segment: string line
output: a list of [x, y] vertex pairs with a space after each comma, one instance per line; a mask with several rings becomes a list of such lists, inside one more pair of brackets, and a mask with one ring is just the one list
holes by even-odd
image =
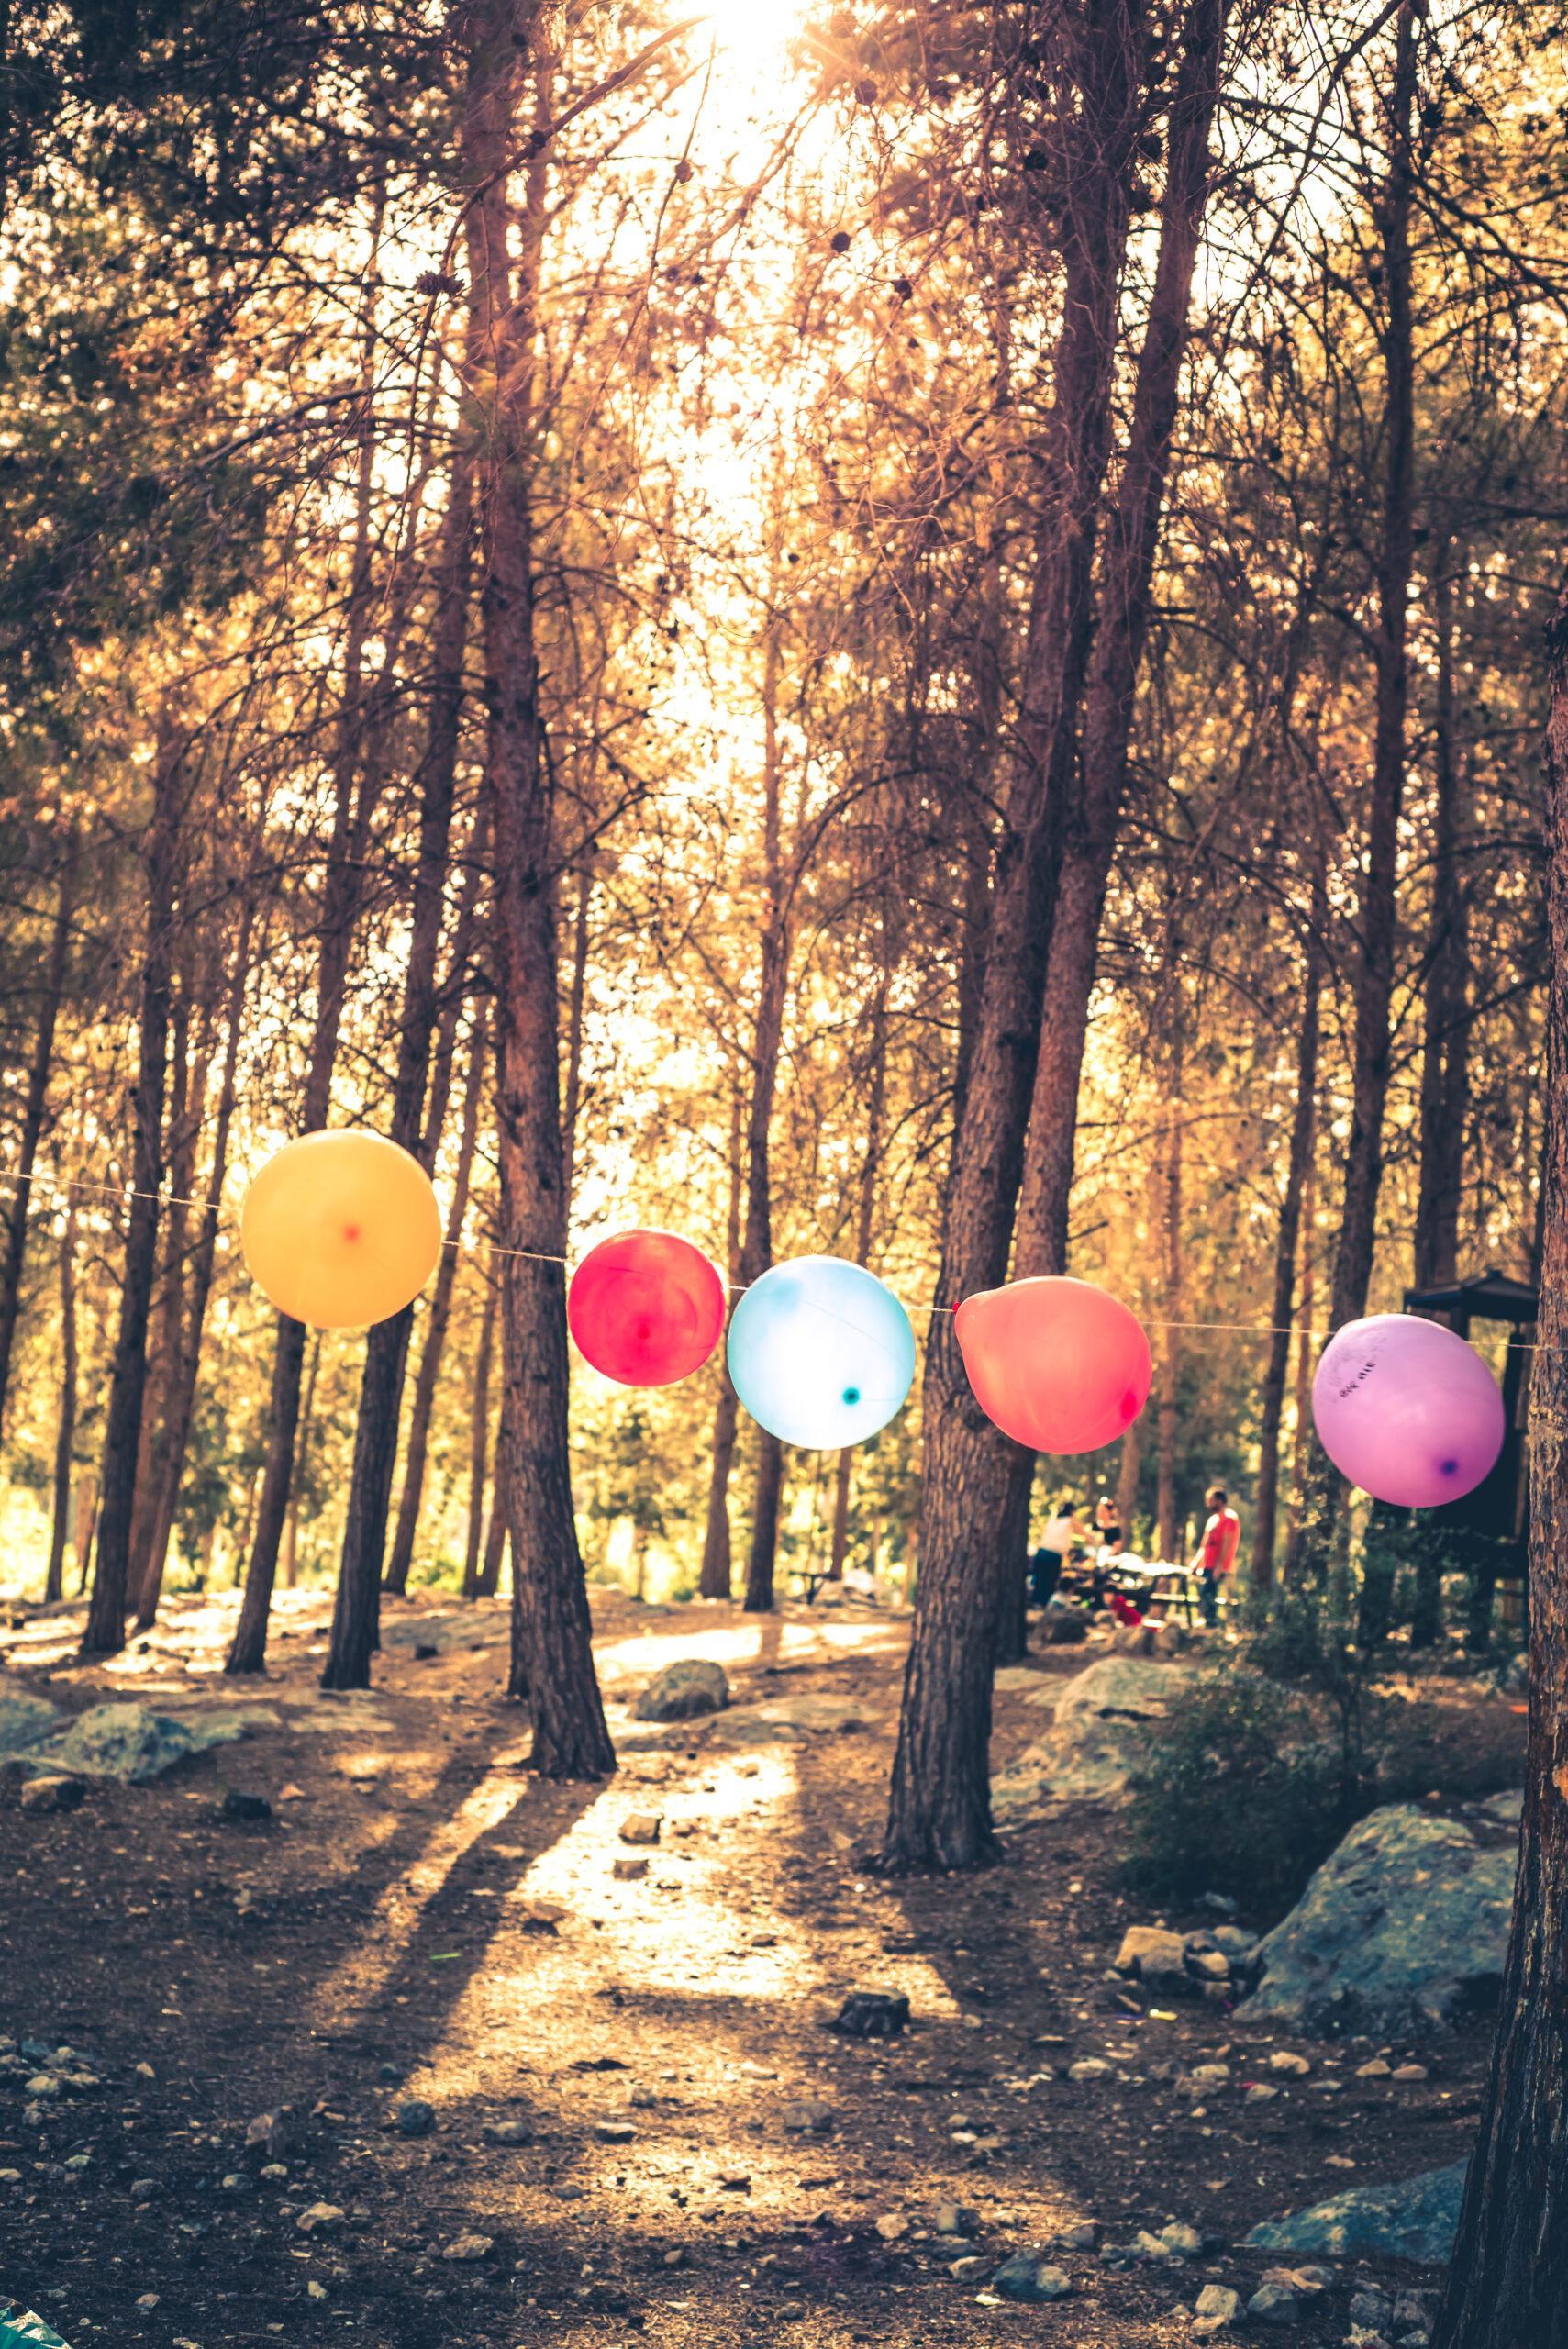
[[[60, 1195], [81, 1194], [115, 1200], [149, 1199], [163, 1208], [176, 1205], [218, 1215], [221, 1225], [232, 1230], [235, 1220], [210, 1199], [185, 1197], [163, 1191], [150, 1192], [130, 1186], [95, 1185], [73, 1178], [66, 1182], [46, 1173], [0, 1169], [0, 1182], [39, 1185]], [[1240, 1334], [1251, 1336], [1283, 1335], [1328, 1340], [1336, 1333], [1330, 1329], [1293, 1323], [1286, 1325], [1215, 1320], [1160, 1319], [1140, 1313], [1137, 1318], [1146, 1330]], [[569, 1267], [573, 1260], [567, 1255], [519, 1248], [483, 1240], [474, 1244], [443, 1237], [442, 1245], [467, 1255], [484, 1250], [489, 1255]], [[957, 1308], [933, 1303], [906, 1308], [929, 1316], [954, 1312]], [[1544, 1341], [1510, 1341], [1518, 1352], [1555, 1351]], [[753, 1284], [728, 1280], [723, 1285], [730, 1294], [741, 1294]]]

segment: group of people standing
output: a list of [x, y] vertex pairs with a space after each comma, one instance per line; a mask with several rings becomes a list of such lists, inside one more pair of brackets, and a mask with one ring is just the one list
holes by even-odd
[[[1119, 1564], [1127, 1557], [1120, 1509], [1113, 1495], [1105, 1493], [1094, 1507], [1091, 1526], [1081, 1520], [1072, 1496], [1062, 1495], [1058, 1499], [1029, 1563], [1029, 1596], [1034, 1606], [1044, 1607], [1052, 1599], [1069, 1565], [1086, 1564], [1089, 1575], [1088, 1601], [1094, 1609], [1106, 1605]], [[1218, 1621], [1219, 1586], [1234, 1571], [1240, 1541], [1240, 1523], [1225, 1486], [1216, 1484], [1206, 1492], [1207, 1521], [1187, 1571], [1197, 1576], [1199, 1603], [1205, 1622], [1212, 1626]]]

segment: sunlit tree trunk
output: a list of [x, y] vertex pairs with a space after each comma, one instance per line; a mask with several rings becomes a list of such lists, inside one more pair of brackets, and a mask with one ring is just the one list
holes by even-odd
[[1059, 128], [1062, 152], [1051, 240], [1064, 255], [1064, 295], [1035, 535], [1031, 607], [988, 918], [988, 952], [973, 1049], [945, 1199], [941, 1259], [923, 1386], [924, 1451], [914, 1626], [905, 1681], [883, 1862], [890, 1872], [980, 1866], [995, 1857], [988, 1776], [995, 1599], [1012, 1451], [978, 1407], [964, 1373], [950, 1311], [962, 1297], [1006, 1278], [1038, 1041], [1062, 838], [1062, 801], [1087, 646], [1095, 518], [1108, 451], [1119, 275], [1126, 244], [1132, 149], [1140, 124], [1141, 11], [1121, 0], [1091, 0], [1056, 32], [1069, 50], [1062, 72], [1074, 95]]
[[161, 721], [152, 767], [153, 809], [145, 844], [147, 928], [141, 974], [138, 1071], [133, 1096], [132, 1197], [128, 1208], [118, 1328], [113, 1363], [100, 1479], [99, 1519], [92, 1592], [81, 1648], [83, 1657], [117, 1653], [124, 1647], [132, 1510], [147, 1367], [146, 1346], [158, 1241], [161, 1134], [171, 1004], [174, 900], [185, 748], [171, 718]]
[[1418, 1288], [1451, 1283], [1457, 1277], [1466, 1123], [1469, 1107], [1469, 1018], [1467, 1002], [1470, 971], [1467, 899], [1461, 863], [1469, 829], [1466, 777], [1456, 751], [1453, 625], [1453, 577], [1462, 567], [1462, 551], [1444, 547], [1437, 552], [1433, 578], [1436, 682], [1433, 747], [1436, 789], [1432, 849], [1433, 896], [1424, 1009], [1420, 1117], [1420, 1162], [1414, 1241], [1414, 1280]]
[[558, 856], [545, 762], [533, 616], [535, 586], [531, 475], [539, 428], [534, 395], [538, 271], [546, 216], [546, 170], [537, 158], [526, 175], [515, 275], [507, 247], [515, 221], [507, 185], [517, 145], [517, 105], [524, 58], [534, 80], [537, 123], [549, 119], [552, 78], [539, 10], [480, 0], [465, 12], [470, 67], [462, 128], [470, 287], [488, 408], [480, 469], [487, 781], [494, 811], [498, 1056], [496, 1116], [501, 1176], [502, 1289], [503, 1440], [499, 1483], [510, 1525], [517, 1599], [512, 1687], [526, 1676], [533, 1720], [532, 1766], [556, 1779], [596, 1778], [616, 1767], [593, 1662], [589, 1612], [571, 1493], [564, 1269], [567, 1216], [562, 1121], [555, 907]]
[[1307, 939], [1296, 1058], [1296, 1085], [1284, 1183], [1275, 1236], [1273, 1327], [1262, 1387], [1251, 1561], [1252, 1582], [1267, 1588], [1273, 1579], [1281, 1429], [1294, 1326], [1302, 1214], [1315, 1139], [1327, 901], [1323, 885], [1323, 858], [1319, 852]]
[[193, 1005], [186, 986], [176, 995], [173, 1009], [173, 1077], [167, 1135], [169, 1199], [164, 1222], [161, 1283], [156, 1286], [150, 1323], [149, 1386], [145, 1401], [132, 1525], [129, 1588], [139, 1628], [151, 1579], [151, 1564], [169, 1475], [183, 1359], [190, 1229], [197, 1147], [206, 1105], [206, 1072], [211, 1060], [215, 1012], [209, 974], [199, 1021], [193, 1033]]
[[471, 1043], [469, 1070], [444, 1249], [432, 1297], [426, 1339], [416, 1383], [405, 1453], [404, 1481], [387, 1575], [388, 1589], [405, 1591], [413, 1556], [423, 1489], [433, 1408], [444, 1353], [478, 1131], [480, 1106], [487, 1072], [487, 1053], [482, 1023], [477, 1025]]
[[[723, 1361], [718, 1367], [719, 1391], [716, 1405], [710, 1458], [710, 1474], [698, 1595], [728, 1601], [732, 1595], [732, 1557], [728, 1504], [728, 1488], [738, 1432], [739, 1401]], [[725, 1269], [731, 1285], [739, 1281], [743, 1178], [741, 1147], [741, 1093], [738, 1083], [732, 1090], [728, 1157], [729, 1184]]]
[[489, 1400], [498, 1290], [496, 1283], [486, 1269], [484, 1300], [475, 1358], [471, 1421], [470, 1490], [462, 1588], [465, 1598], [479, 1596], [489, 1429]]
[[227, 1010], [227, 1032], [213, 1135], [211, 1161], [192, 1260], [188, 1315], [180, 1348], [176, 1376], [167, 1406], [168, 1442], [161, 1460], [161, 1480], [149, 1550], [137, 1595], [137, 1627], [145, 1630], [155, 1620], [193, 1420], [206, 1313], [215, 1273], [221, 1200], [226, 1179], [232, 1122], [238, 1096], [238, 1077], [246, 991], [250, 975], [254, 906], [248, 897], [240, 913]]
[[[772, 1263], [772, 1193], [771, 1131], [786, 1002], [791, 941], [781, 843], [778, 703], [780, 670], [780, 621], [771, 618], [765, 636], [762, 707], [764, 735], [764, 883], [766, 902], [761, 944], [761, 964], [751, 1055], [751, 1085], [746, 1139], [747, 1201], [740, 1264], [740, 1279], [747, 1286], [759, 1279]], [[771, 1611], [774, 1605], [774, 1570], [784, 1471], [784, 1447], [779, 1439], [759, 1426], [756, 1436], [756, 1468], [743, 1606], [748, 1612]]]
[[73, 834], [67, 838], [58, 885], [55, 914], [42, 982], [38, 1023], [24, 1098], [16, 1177], [6, 1188], [5, 1213], [5, 1254], [0, 1265], [0, 1425], [4, 1420], [21, 1294], [28, 1219], [32, 1206], [32, 1180], [45, 1120], [57, 1026], [65, 990], [77, 885], [77, 843]]
[[69, 1529], [72, 1464], [78, 1397], [78, 1344], [75, 1264], [77, 1242], [77, 1206], [74, 1186], [68, 1189], [59, 1262], [61, 1312], [61, 1390], [54, 1464], [51, 1532], [44, 1597], [47, 1605], [63, 1598], [64, 1555]]
[[1166, 1093], [1157, 1145], [1157, 1185], [1162, 1280], [1162, 1313], [1156, 1332], [1157, 1544], [1161, 1559], [1178, 1564], [1181, 1537], [1175, 1475], [1180, 1415], [1178, 1387], [1181, 1365], [1184, 1291], [1183, 1227], [1185, 1108], [1183, 1097], [1184, 1058], [1180, 1040], [1180, 1009], [1173, 1006], [1172, 1022], [1175, 1037], [1167, 1063]]
[[1552, 691], [1548, 732], [1548, 1115], [1540, 1319], [1531, 1391], [1530, 1682], [1525, 1795], [1512, 1933], [1504, 1976], [1500, 2023], [1433, 2349], [1561, 2349], [1568, 2321], [1568, 589], [1559, 598], [1551, 636]]
[[[890, 952], [886, 934], [883, 937], [883, 966], [873, 1000], [869, 1050], [869, 1078], [865, 1111], [865, 1144], [862, 1162], [856, 1230], [856, 1261], [868, 1264], [873, 1246], [885, 1110]], [[836, 1464], [831, 1542], [828, 1573], [829, 1581], [841, 1582], [847, 1555], [853, 1447], [841, 1449]]]
[[283, 1558], [284, 1587], [292, 1589], [297, 1586], [299, 1569], [299, 1532], [301, 1509], [306, 1487], [316, 1397], [322, 1349], [322, 1332], [317, 1330], [311, 1338], [298, 1429], [294, 1474], [291, 1482]]

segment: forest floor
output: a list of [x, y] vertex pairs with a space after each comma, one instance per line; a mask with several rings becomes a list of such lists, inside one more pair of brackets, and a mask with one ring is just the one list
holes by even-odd
[[[1312, 2072], [1253, 2106], [1239, 2091], [1286, 2042], [1202, 2003], [1169, 2009], [1106, 1976], [1125, 1926], [1151, 1917], [1119, 1887], [1118, 1813], [1078, 1806], [1009, 1835], [1006, 1865], [977, 1878], [884, 1884], [863, 1869], [881, 1824], [906, 1623], [867, 1608], [793, 1607], [761, 1621], [717, 1606], [646, 1609], [596, 1590], [597, 1651], [623, 1766], [607, 1785], [557, 1788], [526, 1774], [527, 1716], [503, 1700], [505, 1610], [391, 1601], [373, 1693], [325, 1699], [316, 1688], [329, 1600], [284, 1593], [265, 1683], [215, 1681], [233, 1602], [183, 1603], [109, 1670], [72, 1666], [78, 1614], [12, 1616], [0, 1689], [35, 1689], [76, 1709], [120, 1694], [175, 1711], [202, 1701], [264, 1704], [279, 1720], [141, 1787], [95, 1782], [78, 1811], [41, 1816], [1, 1801], [0, 2032], [79, 2051], [80, 2084], [30, 2103], [19, 2073], [0, 2078], [0, 2295], [37, 2308], [68, 2341], [216, 2349], [282, 2337], [302, 2349], [350, 2338], [364, 2349], [622, 2349], [636, 2338], [678, 2349], [838, 2349], [846, 2343], [1178, 2344], [1206, 2282], [1253, 2289], [1271, 2258], [1231, 2247], [1262, 2217], [1460, 2158], [1474, 2125], [1486, 2031], [1388, 2052], [1429, 2067], [1420, 2080], [1358, 2079], [1367, 2046], [1300, 2043]], [[989, 2288], [1003, 2258], [1087, 2219], [1118, 2243], [1176, 2218], [1213, 2241], [1186, 2265], [1115, 2269], [1086, 2248], [1055, 2254], [1075, 2288], [1052, 2306], [1013, 2305]], [[733, 1709], [668, 1731], [635, 1725], [629, 1706], [660, 1663], [699, 1653], [724, 1664]], [[852, 1990], [906, 1993], [912, 2025], [894, 2042], [841, 2040], [826, 2027]], [[997, 1764], [1039, 1734], [1044, 1716], [1012, 1685], [998, 1698]], [[1343, 2342], [1349, 2285], [1372, 2269], [1351, 2263], [1294, 2338]], [[940, 2205], [967, 2206], [978, 2232], [956, 2277], [934, 2225]], [[286, 2106], [295, 2132], [262, 2176], [246, 2125]], [[1238, 2080], [1207, 2107], [1181, 2095], [1174, 2076], [1221, 2059]], [[805, 1731], [756, 1708], [810, 1694], [838, 1699]], [[226, 1788], [265, 1795], [271, 1820], [225, 1817]], [[635, 1848], [619, 1832], [631, 1813], [662, 1816], [658, 1844]], [[431, 2108], [428, 2134], [401, 2134], [395, 2116], [408, 2099]], [[1038, 1658], [1042, 1676], [1077, 1671], [1082, 1649]], [[1112, 2069], [1077, 2084], [1064, 2071], [1085, 2056]]]

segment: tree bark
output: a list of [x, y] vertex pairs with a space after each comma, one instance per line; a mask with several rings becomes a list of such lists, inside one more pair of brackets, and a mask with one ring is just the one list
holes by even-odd
[[60, 1252], [61, 1329], [61, 1399], [54, 1463], [51, 1533], [44, 1597], [46, 1605], [61, 1601], [64, 1595], [63, 1566], [70, 1516], [72, 1461], [78, 1398], [78, 1343], [75, 1272], [77, 1236], [77, 1208], [74, 1186], [67, 1190], [66, 1217]]
[[418, 1523], [435, 1397], [445, 1347], [477, 1137], [480, 1104], [486, 1075], [486, 1045], [482, 1024], [478, 1024], [471, 1043], [469, 1073], [444, 1249], [432, 1297], [428, 1330], [416, 1384], [405, 1454], [404, 1481], [386, 1581], [388, 1590], [406, 1591]]
[[[875, 1223], [876, 1191], [880, 1171], [885, 1108], [889, 983], [893, 954], [885, 930], [882, 942], [882, 967], [872, 1005], [869, 1052], [869, 1080], [865, 1116], [866, 1141], [862, 1162], [856, 1230], [856, 1261], [866, 1264], [872, 1252]], [[834, 1583], [842, 1582], [848, 1545], [853, 1447], [844, 1447], [836, 1463], [832, 1527], [828, 1578]]]
[[1466, 1124], [1469, 1111], [1468, 992], [1470, 967], [1467, 899], [1461, 865], [1468, 828], [1464, 771], [1456, 754], [1453, 630], [1453, 557], [1447, 547], [1439, 551], [1433, 578], [1436, 684], [1434, 749], [1436, 792], [1433, 846], [1433, 899], [1424, 1010], [1420, 1117], [1420, 1160], [1414, 1240], [1414, 1281], [1418, 1288], [1451, 1283], [1457, 1278]]
[[291, 1478], [283, 1560], [284, 1587], [292, 1589], [297, 1586], [299, 1567], [299, 1526], [301, 1504], [307, 1470], [322, 1346], [322, 1331], [316, 1330], [310, 1343], [298, 1429], [294, 1473]]
[[[463, 665], [467, 640], [473, 500], [473, 455], [465, 431], [454, 452], [442, 537], [429, 732], [417, 779], [419, 827], [413, 887], [413, 911], [389, 1130], [391, 1141], [433, 1164], [439, 1131], [422, 1147], [424, 1105], [430, 1052], [439, 1010], [437, 971], [463, 699]], [[371, 1328], [367, 1338], [350, 1491], [332, 1628], [320, 1684], [329, 1690], [369, 1687], [371, 1657], [379, 1642], [379, 1596], [406, 1364], [414, 1313], [413, 1304]]]
[[1315, 870], [1302, 986], [1296, 1088], [1284, 1190], [1276, 1230], [1272, 1335], [1262, 1389], [1258, 1475], [1255, 1488], [1251, 1579], [1259, 1588], [1268, 1588], [1273, 1584], [1277, 1522], [1280, 1436], [1296, 1302], [1296, 1282], [1303, 1204], [1314, 1146], [1327, 912], [1321, 852]]
[[[772, 1263], [771, 1129], [787, 995], [791, 943], [788, 900], [782, 857], [778, 717], [781, 623], [776, 615], [770, 618], [765, 634], [762, 703], [764, 732], [764, 881], [766, 907], [762, 937], [758, 997], [751, 1053], [751, 1087], [746, 1144], [747, 1197], [740, 1274], [744, 1286], [756, 1282]], [[770, 1612], [774, 1607], [774, 1573], [784, 1453], [779, 1439], [759, 1426], [756, 1441], [756, 1470], [743, 1607], [746, 1612]]]
[[36, 1035], [24, 1100], [17, 1176], [10, 1186], [5, 1218], [6, 1255], [0, 1268], [0, 1428], [4, 1424], [16, 1330], [18, 1319], [33, 1179], [45, 1119], [57, 1025], [65, 988], [77, 883], [77, 844], [73, 833], [65, 843]]
[[498, 1291], [495, 1280], [487, 1274], [480, 1335], [475, 1362], [472, 1412], [470, 1492], [462, 1589], [465, 1599], [479, 1596], [489, 1425], [489, 1399]]
[[1552, 691], [1548, 733], [1548, 1117], [1540, 1320], [1531, 1393], [1530, 1680], [1526, 1787], [1512, 1932], [1504, 1976], [1500, 2024], [1433, 2349], [1558, 2349], [1568, 2337], [1568, 588], [1559, 598], [1551, 633]]
[[557, 852], [545, 764], [534, 627], [534, 556], [530, 476], [538, 428], [534, 398], [537, 275], [545, 219], [545, 170], [537, 159], [528, 173], [515, 277], [507, 249], [514, 217], [507, 186], [524, 56], [535, 75], [536, 123], [549, 120], [552, 78], [537, 7], [478, 0], [465, 12], [470, 67], [462, 128], [471, 297], [489, 411], [480, 466], [487, 781], [494, 812], [499, 1074], [496, 1091], [502, 1215], [503, 1438], [500, 1482], [511, 1531], [518, 1619], [514, 1638], [514, 1678], [526, 1672], [533, 1717], [532, 1766], [549, 1777], [581, 1780], [607, 1776], [616, 1766], [594, 1665], [585, 1582], [573, 1508], [568, 1438], [569, 1364], [565, 1312], [566, 1192], [562, 1146], [555, 909]]
[[184, 747], [171, 718], [164, 718], [153, 763], [153, 808], [146, 842], [147, 934], [141, 977], [138, 1074], [133, 1095], [132, 1197], [128, 1207], [120, 1312], [109, 1394], [100, 1481], [99, 1519], [92, 1592], [81, 1648], [83, 1658], [117, 1653], [124, 1647], [132, 1512], [147, 1366], [146, 1347], [159, 1230], [161, 1131], [172, 989], [173, 911]]
[[1073, 95], [1062, 123], [1061, 212], [1051, 231], [1065, 253], [1065, 281], [1022, 679], [991, 898], [988, 952], [971, 1065], [947, 1188], [940, 1266], [923, 1386], [924, 1450], [915, 1611], [882, 1862], [889, 1873], [981, 1866], [995, 1857], [988, 1781], [994, 1629], [1010, 1461], [1018, 1453], [984, 1415], [968, 1386], [951, 1315], [962, 1297], [1006, 1278], [1036, 1056], [1060, 858], [1062, 796], [1086, 654], [1095, 518], [1108, 452], [1118, 286], [1129, 218], [1129, 173], [1140, 115], [1142, 12], [1120, 0], [1092, 0], [1060, 28]]
[[238, 1091], [238, 1071], [254, 918], [253, 901], [247, 898], [241, 910], [227, 1010], [227, 1035], [214, 1130], [212, 1156], [197, 1241], [193, 1253], [188, 1315], [174, 1388], [167, 1407], [169, 1433], [154, 1527], [137, 1603], [137, 1628], [149, 1629], [156, 1615], [193, 1420], [206, 1312], [214, 1278], [220, 1208]]
[[1183, 1055], [1180, 1041], [1180, 1009], [1175, 1007], [1172, 1024], [1176, 1039], [1170, 1055], [1171, 1085], [1161, 1120], [1157, 1164], [1163, 1287], [1162, 1325], [1156, 1330], [1157, 1386], [1156, 1424], [1157, 1470], [1157, 1545], [1162, 1560], [1178, 1564], [1181, 1540], [1175, 1478], [1175, 1461], [1180, 1413], [1178, 1390], [1184, 1306], [1183, 1216], [1185, 1114], [1183, 1095]]
[[173, 1079], [166, 1143], [170, 1192], [161, 1253], [161, 1282], [156, 1288], [150, 1320], [149, 1384], [144, 1407], [131, 1536], [129, 1589], [139, 1629], [150, 1593], [154, 1611], [163, 1561], [154, 1580], [151, 1566], [169, 1477], [183, 1355], [189, 1230], [198, 1137], [204, 1121], [206, 1070], [212, 1058], [214, 1013], [209, 974], [200, 1024], [193, 1037], [191, 996], [182, 986], [173, 1007]]
[[[710, 1456], [710, 1474], [698, 1596], [728, 1601], [732, 1598], [732, 1554], [728, 1507], [728, 1488], [738, 1432], [739, 1401], [725, 1364], [721, 1359]], [[738, 1083], [732, 1092], [728, 1158], [729, 1182], [725, 1271], [732, 1290], [739, 1278], [743, 1177], [741, 1160], [741, 1095]]]

